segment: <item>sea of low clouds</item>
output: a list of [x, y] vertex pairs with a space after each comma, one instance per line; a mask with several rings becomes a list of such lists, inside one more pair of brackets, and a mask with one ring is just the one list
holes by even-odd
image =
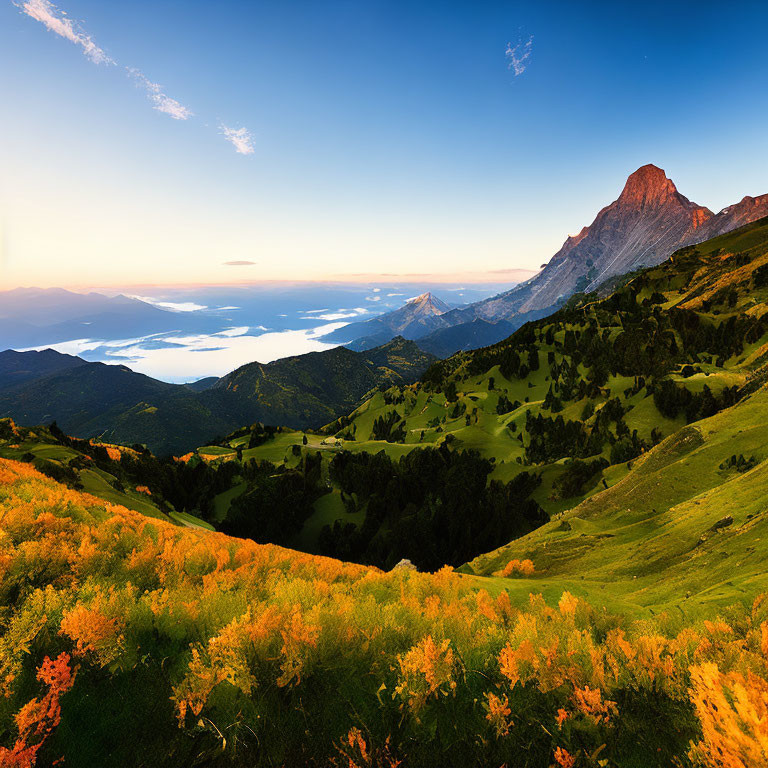
[[338, 345], [323, 342], [321, 336], [344, 326], [344, 321], [300, 330], [269, 331], [246, 326], [227, 329], [216, 333], [191, 335], [156, 334], [134, 339], [99, 341], [87, 339], [74, 340], [53, 345], [54, 349], [63, 353], [81, 356], [89, 360], [124, 364], [133, 370], [164, 381], [182, 383], [210, 376], [221, 376], [248, 362], [256, 361], [266, 363], [285, 357], [328, 349]]
[[430, 289], [449, 303], [458, 305], [490, 296], [509, 286], [504, 284], [457, 286], [414, 284], [409, 283], [379, 287], [366, 284], [334, 284], [248, 285], [169, 289], [139, 289], [125, 294], [177, 315], [181, 321], [193, 319], [197, 324], [194, 331], [169, 331], [128, 338], [81, 338], [43, 345], [34, 348], [51, 347], [63, 353], [78, 355], [88, 360], [125, 365], [138, 372], [167, 382], [184, 383], [211, 376], [221, 376], [249, 362], [268, 363], [280, 358], [328, 349], [338, 345], [323, 340], [324, 336], [350, 323], [369, 319], [402, 306], [409, 298]]

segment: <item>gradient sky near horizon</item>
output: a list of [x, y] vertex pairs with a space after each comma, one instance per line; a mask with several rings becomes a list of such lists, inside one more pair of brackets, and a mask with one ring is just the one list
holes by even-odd
[[501, 281], [513, 269], [535, 269], [618, 194], [628, 173], [649, 161], [664, 168], [683, 194], [715, 211], [744, 197], [768, 192], [767, 62], [764, 45], [768, 8], [764, 2], [422, 2], [418, 0], [338, 1], [61, 0], [0, 0], [0, 286], [92, 286], [337, 278], [390, 274]]

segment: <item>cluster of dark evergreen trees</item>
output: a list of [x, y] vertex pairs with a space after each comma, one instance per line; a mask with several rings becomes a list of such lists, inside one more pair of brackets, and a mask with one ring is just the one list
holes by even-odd
[[684, 414], [688, 423], [712, 416], [724, 408], [734, 405], [739, 400], [739, 387], [726, 387], [717, 398], [706, 384], [700, 393], [692, 392], [684, 386], [679, 385], [666, 378], [655, 387], [653, 395], [655, 404], [660, 413], [668, 418], [676, 418], [680, 413]]
[[365, 510], [365, 521], [359, 528], [351, 523], [338, 522], [323, 529], [320, 540], [320, 553], [388, 568], [404, 557], [424, 569], [436, 569], [446, 563], [458, 565], [546, 522], [546, 515], [530, 496], [540, 482], [535, 474], [523, 472], [508, 484], [487, 480], [494, 464], [473, 451], [458, 451], [443, 447], [414, 450], [397, 460], [390, 459], [383, 451], [377, 454], [341, 452], [334, 457], [330, 467], [331, 478], [342, 490], [348, 511]]
[[[236, 536], [250, 538], [261, 543], [288, 544], [301, 530], [307, 518], [312, 515], [314, 502], [329, 490], [322, 480], [322, 459], [319, 452], [304, 452], [301, 456], [298, 466], [290, 469], [283, 465], [276, 466], [270, 462], [251, 460], [244, 463], [241, 469], [242, 476], [247, 485], [247, 490], [232, 501], [225, 519], [219, 527], [223, 532]], [[236, 466], [235, 462], [227, 462]]]
[[404, 442], [406, 437], [406, 424], [395, 409], [383, 415], [376, 418], [373, 422], [371, 436], [371, 440], [382, 440], [393, 443]]

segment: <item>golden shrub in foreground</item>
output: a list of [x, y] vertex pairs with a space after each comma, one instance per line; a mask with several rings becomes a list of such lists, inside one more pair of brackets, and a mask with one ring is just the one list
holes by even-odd
[[70, 656], [63, 652], [54, 660], [46, 657], [37, 672], [37, 679], [47, 686], [47, 690], [41, 698], [36, 698], [27, 703], [14, 718], [19, 735], [10, 750], [0, 746], [0, 764], [6, 768], [28, 768], [35, 765], [38, 752], [49, 735], [59, 724], [61, 716], [60, 697], [74, 685], [77, 670], [70, 667]]
[[431, 696], [449, 695], [456, 690], [456, 683], [453, 679], [454, 659], [453, 651], [450, 647], [451, 639], [446, 639], [437, 645], [430, 633], [406, 653], [399, 657], [400, 674], [398, 684], [395, 689], [395, 695], [405, 702], [414, 713], [418, 712]]
[[692, 699], [702, 726], [703, 738], [691, 749], [690, 756], [694, 761], [713, 768], [745, 768], [768, 765], [768, 680], [749, 671], [745, 676], [739, 672], [721, 673], [715, 664], [708, 663], [692, 667]]
[[[69, 766], [82, 766], [90, 732], [70, 716], [70, 704], [88, 708], [89, 680], [114, 682], [115, 708], [139, 672], [147, 669], [153, 696], [165, 697], [169, 722], [155, 720], [110, 746], [113, 765], [131, 766], [138, 741], [155, 738], [158, 751], [201, 747], [191, 758], [203, 763], [213, 755], [239, 765], [304, 765], [385, 766], [514, 765], [524, 749], [528, 764], [564, 768], [590, 764], [594, 753], [609, 762], [644, 738], [661, 749], [640, 749], [647, 766], [688, 759], [707, 768], [747, 768], [768, 763], [768, 643], [767, 604], [757, 600], [752, 611], [672, 632], [663, 616], [652, 625], [603, 614], [566, 591], [554, 607], [534, 593], [525, 605], [514, 606], [506, 591], [494, 596], [447, 568], [435, 574], [379, 570], [166, 523], [64, 488], [23, 464], [0, 460], [0, 721], [0, 733], [12, 734], [0, 753], [0, 764], [21, 768], [52, 763], [63, 756]], [[652, 727], [641, 717], [619, 728], [646, 704], [656, 710]], [[91, 717], [104, 716], [99, 702]]]

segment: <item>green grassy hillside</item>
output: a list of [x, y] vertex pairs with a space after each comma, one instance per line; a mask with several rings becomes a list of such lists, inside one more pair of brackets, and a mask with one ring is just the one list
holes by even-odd
[[531, 559], [536, 569], [535, 575], [526, 580], [496, 578], [497, 586], [527, 594], [532, 590], [551, 595], [567, 590], [631, 614], [665, 610], [691, 617], [740, 600], [750, 602], [757, 593], [768, 588], [768, 518], [768, 423], [768, 391], [764, 388], [731, 408], [679, 430], [634, 462], [631, 470], [607, 490], [599, 492], [524, 537], [470, 562], [462, 571], [492, 577], [514, 559]]
[[398, 337], [380, 347], [364, 352], [354, 352], [343, 347], [281, 359], [268, 364], [251, 363], [241, 367], [221, 379], [207, 392], [202, 393], [203, 399], [225, 396], [231, 407], [243, 411], [242, 423], [259, 421], [296, 428], [318, 427], [337, 416], [354, 408], [368, 392], [379, 387], [408, 383], [417, 379], [436, 358], [419, 349], [414, 343]]

